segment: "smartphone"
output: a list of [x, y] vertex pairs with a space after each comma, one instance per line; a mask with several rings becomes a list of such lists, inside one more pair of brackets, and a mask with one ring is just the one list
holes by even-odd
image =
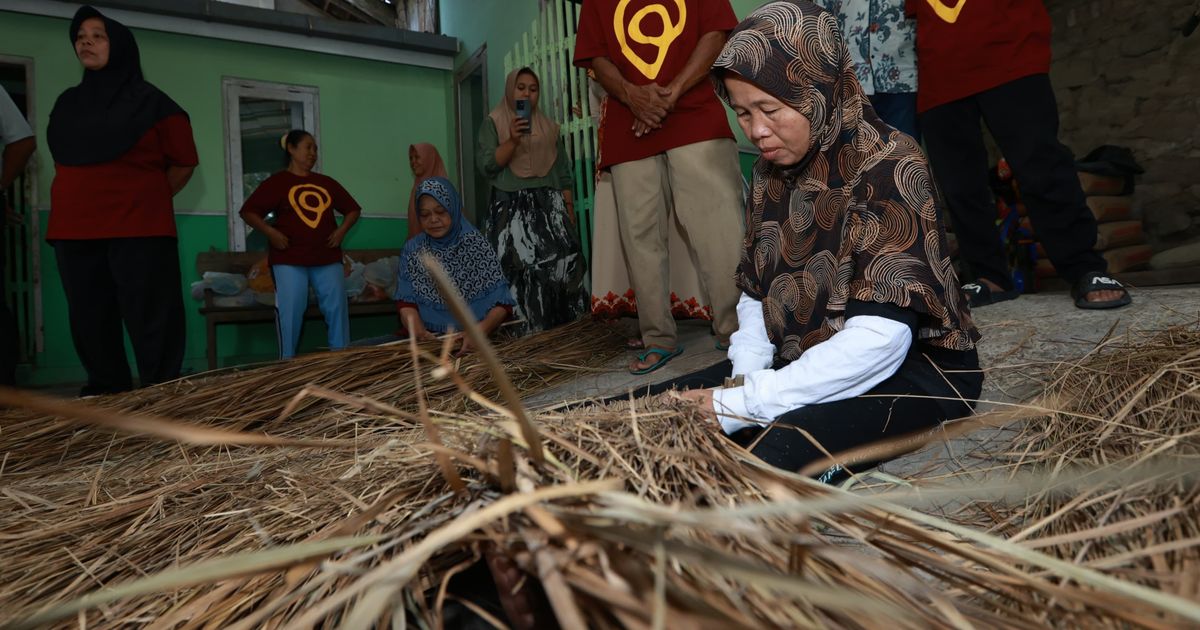
[[[515, 108], [517, 116], [531, 122], [532, 115], [529, 99], [515, 99]], [[531, 134], [531, 126], [527, 126], [523, 133], [526, 134]]]

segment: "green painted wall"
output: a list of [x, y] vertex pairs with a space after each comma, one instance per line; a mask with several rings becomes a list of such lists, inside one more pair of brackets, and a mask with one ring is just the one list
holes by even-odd
[[[320, 139], [324, 171], [344, 184], [369, 214], [348, 235], [347, 248], [400, 247], [406, 229], [402, 217], [413, 181], [407, 160], [407, 146], [424, 140], [436, 145], [448, 161], [454, 161], [451, 74], [445, 71], [137, 29], [145, 75], [189, 111], [201, 163], [194, 178], [175, 200], [185, 289], [195, 277], [194, 264], [196, 253], [210, 249], [227, 250], [225, 153], [221, 80], [230, 77], [319, 87]], [[0, 11], [0, 54], [34, 59], [36, 134], [44, 140], [49, 111], [58, 93], [79, 81], [80, 70], [66, 37], [67, 21]], [[42, 254], [45, 351], [38, 355], [34, 369], [23, 372], [21, 379], [34, 384], [79, 381], [84, 377], [70, 341], [64, 298], [51, 249], [43, 243]], [[223, 326], [220, 341], [224, 364], [268, 359], [276, 352], [272, 326]], [[204, 369], [205, 331], [194, 301], [185, 296], [188, 313], [187, 370]], [[45, 229], [54, 164], [43, 141], [36, 156], [40, 221]], [[352, 321], [352, 336], [363, 337], [390, 331], [394, 323], [385, 317]], [[314, 348], [323, 342], [324, 326], [314, 322], [306, 327], [303, 348]]]
[[511, 50], [539, 16], [539, 0], [440, 0], [440, 17], [443, 34], [460, 39], [460, 50], [454, 66], [458, 67], [486, 42], [487, 48], [489, 102], [493, 104], [499, 101], [504, 85], [504, 56]]

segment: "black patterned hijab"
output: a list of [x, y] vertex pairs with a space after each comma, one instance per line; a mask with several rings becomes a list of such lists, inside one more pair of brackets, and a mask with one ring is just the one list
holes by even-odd
[[109, 61], [101, 70], [85, 70], [80, 84], [64, 91], [58, 98], [50, 114], [47, 137], [52, 156], [56, 163], [73, 166], [104, 163], [117, 159], [134, 147], [157, 122], [173, 114], [186, 112], [167, 95], [144, 79], [140, 63], [140, 53], [132, 32], [120, 22], [105, 16], [91, 6], [86, 5], [78, 9], [69, 27], [69, 39], [73, 46], [80, 27], [86, 19], [97, 18], [104, 22], [109, 41]]
[[792, 360], [842, 329], [849, 300], [893, 304], [919, 313], [919, 337], [935, 346], [956, 350], [970, 350], [979, 336], [972, 322], [947, 253], [945, 233], [925, 157], [912, 138], [886, 125], [876, 116], [858, 82], [835, 16], [805, 0], [783, 0], [764, 4], [736, 27], [714, 65], [712, 75], [718, 94], [729, 103], [722, 77], [734, 72], [803, 114], [810, 121], [812, 146], [799, 164], [783, 168], [761, 159], [755, 164], [751, 198], [747, 208], [747, 237], [736, 280], [743, 292], [762, 301], [767, 332], [783, 359]]

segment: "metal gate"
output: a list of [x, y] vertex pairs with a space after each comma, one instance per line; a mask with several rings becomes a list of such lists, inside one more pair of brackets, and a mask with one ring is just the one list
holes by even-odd
[[3, 297], [15, 319], [19, 334], [18, 353], [18, 363], [32, 363], [37, 348], [38, 330], [39, 326], [36, 315], [36, 282], [35, 260], [38, 253], [37, 227], [34, 223], [38, 216], [29, 202], [27, 176], [21, 175], [8, 193], [16, 214], [10, 219], [5, 216], [3, 225], [5, 246], [3, 252], [5, 259], [3, 266], [5, 293]]
[[[35, 156], [6, 192], [15, 212], [12, 217], [5, 216], [5, 210], [0, 207], [0, 229], [4, 240], [2, 269], [4, 292], [0, 297], [8, 307], [15, 320], [18, 333], [18, 364], [33, 364], [38, 353], [43, 351], [40, 251], [41, 238], [37, 198], [36, 175], [37, 160]], [[33, 60], [27, 58], [0, 55], [0, 77], [5, 81], [11, 98], [36, 130], [35, 117]]]

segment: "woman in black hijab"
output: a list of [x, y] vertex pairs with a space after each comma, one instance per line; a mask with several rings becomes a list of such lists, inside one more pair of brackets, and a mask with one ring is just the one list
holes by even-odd
[[49, 118], [48, 143], [56, 165], [47, 238], [54, 248], [68, 306], [73, 343], [89, 378], [81, 396], [130, 390], [134, 384], [125, 354], [122, 327], [129, 333], [142, 386], [178, 378], [184, 354], [185, 326], [177, 237], [172, 199], [187, 183], [198, 161], [187, 114], [178, 104], [143, 78], [137, 44], [129, 28], [84, 5], [71, 22], [69, 35], [84, 71], [82, 81], [59, 96]]

